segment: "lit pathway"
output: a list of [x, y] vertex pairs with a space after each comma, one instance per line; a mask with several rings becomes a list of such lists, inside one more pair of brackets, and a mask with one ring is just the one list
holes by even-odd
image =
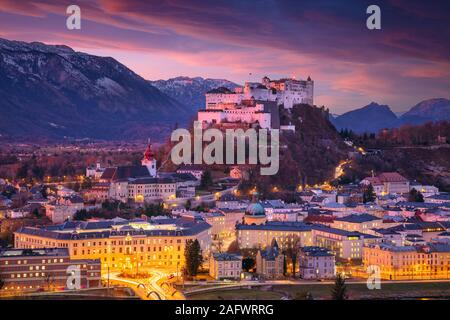
[[[169, 290], [164, 290], [160, 285], [164, 284], [164, 279], [168, 277], [169, 274], [163, 272], [155, 269], [150, 269], [151, 276], [146, 279], [129, 279], [118, 277], [118, 273], [110, 273], [109, 277], [110, 281], [115, 282], [121, 283], [133, 289], [140, 298], [144, 300], [158, 300], [158, 295], [160, 300], [181, 300], [185, 299], [183, 294], [178, 291], [174, 294], [171, 294], [174, 292]], [[101, 276], [105, 279], [108, 278], [107, 274]]]

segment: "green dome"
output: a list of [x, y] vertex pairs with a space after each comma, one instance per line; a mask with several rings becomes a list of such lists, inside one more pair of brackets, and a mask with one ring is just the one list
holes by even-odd
[[246, 215], [257, 216], [265, 216], [265, 211], [262, 205], [258, 202], [256, 203], [251, 203], [247, 208], [245, 213]]

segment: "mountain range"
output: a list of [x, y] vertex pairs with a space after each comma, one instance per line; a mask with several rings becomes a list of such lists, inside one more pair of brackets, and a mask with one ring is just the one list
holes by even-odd
[[42, 44], [37, 42], [29, 43], [0, 39], [0, 118], [0, 135], [17, 137], [74, 138], [119, 139], [126, 138], [130, 139], [152, 137], [159, 140], [170, 131], [176, 122], [187, 122], [192, 116], [186, 106], [157, 89], [144, 79], [113, 58], [95, 56], [75, 51], [67, 46]]
[[381, 105], [373, 102], [366, 106], [345, 113], [339, 116], [330, 116], [330, 120], [338, 130], [346, 129], [351, 130], [357, 133], [375, 133], [384, 128], [393, 128], [408, 124], [413, 125], [417, 125], [432, 121], [438, 121], [445, 120], [450, 121], [450, 100], [443, 98], [425, 100], [415, 105], [408, 111], [400, 116], [398, 116], [386, 105]]
[[[166, 138], [176, 124], [186, 124], [195, 117], [197, 110], [205, 107], [205, 92], [218, 87], [237, 88], [237, 84], [224, 79], [178, 77], [166, 80], [149, 81], [141, 77], [113, 58], [96, 56], [76, 51], [64, 45], [48, 45], [37, 42], [30, 43], [0, 39], [0, 137], [11, 137], [57, 139], [68, 138], [81, 139], [85, 138], [110, 140], [151, 138], [160, 141]], [[345, 128], [358, 132], [375, 132], [383, 128], [399, 126], [406, 123], [417, 124], [429, 121], [450, 120], [450, 99], [439, 98], [422, 101], [398, 118], [387, 105], [380, 105], [374, 102], [364, 107], [329, 119], [338, 130]]]
[[196, 112], [200, 109], [205, 108], [205, 93], [212, 89], [220, 87], [225, 87], [232, 90], [240, 86], [232, 82], [224, 79], [214, 79], [198, 77], [191, 78], [189, 77], [177, 77], [166, 80], [149, 81], [150, 83], [164, 93], [176, 100], [180, 103], [187, 106], [192, 111]]

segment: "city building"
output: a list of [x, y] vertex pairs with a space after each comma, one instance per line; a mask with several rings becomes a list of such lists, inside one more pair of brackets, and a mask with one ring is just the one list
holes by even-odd
[[198, 165], [183, 165], [179, 167], [176, 172], [179, 173], [185, 173], [192, 174], [197, 180], [201, 180], [204, 170], [202, 166]]
[[263, 250], [258, 250], [256, 257], [256, 270], [257, 274], [264, 278], [269, 279], [278, 279], [283, 277], [284, 269], [285, 257], [281, 252], [276, 241], [277, 240], [273, 240], [271, 246], [270, 246]]
[[384, 172], [375, 177], [368, 177], [362, 180], [360, 184], [366, 185], [370, 184], [373, 186], [374, 190], [377, 195], [396, 194], [401, 194], [410, 192], [410, 184], [408, 180], [397, 172]]
[[450, 244], [444, 244], [440, 243], [414, 246], [398, 246], [382, 243], [365, 246], [364, 249], [363, 263], [365, 268], [372, 265], [380, 267], [380, 275], [382, 279], [391, 280], [417, 280], [440, 279], [450, 279]]
[[358, 260], [362, 259], [363, 249], [362, 250], [364, 243], [370, 243], [379, 241], [381, 238], [373, 235], [363, 234], [359, 232], [343, 230], [324, 226], [322, 225], [314, 225], [312, 228], [313, 245], [329, 249], [338, 259], [353, 260]]
[[211, 277], [217, 280], [229, 279], [232, 280], [239, 280], [241, 275], [242, 269], [242, 256], [236, 254], [222, 253], [215, 253], [210, 255], [209, 264], [209, 273]]
[[281, 251], [295, 245], [305, 246], [309, 246], [313, 245], [312, 232], [312, 226], [301, 222], [280, 222], [272, 221], [261, 224], [254, 224], [250, 225], [246, 224], [240, 224], [236, 225], [238, 242], [241, 249], [254, 249], [252, 248], [263, 249], [270, 245], [275, 238]]
[[326, 248], [314, 246], [306, 246], [299, 249], [298, 259], [298, 263], [300, 275], [301, 279], [330, 279], [335, 277], [335, 257], [333, 253]]
[[96, 165], [92, 165], [86, 168], [86, 177], [89, 178], [96, 180], [100, 179], [100, 178], [105, 170], [105, 168], [101, 166], [101, 163], [97, 161]]
[[208, 256], [211, 243], [211, 227], [207, 222], [181, 218], [177, 219], [168, 218], [162, 219], [155, 219], [148, 221], [141, 219], [128, 220], [117, 218], [116, 219], [87, 222], [69, 222], [59, 225], [44, 227], [21, 227], [14, 233], [14, 247], [20, 249], [51, 248], [67, 248], [71, 259], [101, 259], [102, 267], [117, 270], [136, 268], [140, 266], [160, 266], [174, 271], [183, 266], [185, 261], [184, 252], [185, 243], [189, 240], [198, 240], [202, 249], [203, 255]]
[[56, 290], [67, 289], [68, 277], [78, 269], [80, 277], [79, 282], [80, 288], [95, 288], [101, 286], [100, 260], [75, 260], [70, 258], [69, 249], [65, 248], [37, 248], [35, 249], [6, 249], [0, 250], [0, 276], [4, 284], [2, 290], [7, 291], [30, 291], [47, 290], [51, 291]]
[[363, 233], [372, 233], [371, 229], [377, 228], [381, 227], [383, 223], [383, 219], [369, 214], [352, 214], [347, 216], [346, 216], [335, 219], [331, 226], [335, 228], [350, 231], [355, 231]]
[[77, 211], [84, 209], [84, 202], [82, 198], [76, 195], [60, 197], [56, 199], [47, 203], [45, 207], [46, 216], [54, 223], [62, 223], [67, 220], [71, 220]]

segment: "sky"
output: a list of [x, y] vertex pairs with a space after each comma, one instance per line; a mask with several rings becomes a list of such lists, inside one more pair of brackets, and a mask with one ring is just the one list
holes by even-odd
[[[315, 104], [324, 105], [337, 114], [375, 102], [389, 105], [394, 112], [404, 112], [422, 100], [439, 97], [450, 98], [450, 1], [394, 0], [377, 1], [293, 0], [126, 0], [53, 1], [49, 0], [0, 0], [0, 37], [11, 40], [38, 41], [50, 44], [65, 44], [76, 50], [96, 55], [113, 57], [146, 79], [153, 80], [182, 76], [228, 79], [242, 85], [246, 81], [259, 81], [264, 75], [271, 78], [290, 77], [305, 79], [309, 76], [315, 81]], [[66, 25], [66, 9], [71, 3], [81, 7], [81, 30], [67, 30]], [[381, 30], [370, 30], [366, 28], [367, 6], [377, 4], [381, 10]]]

